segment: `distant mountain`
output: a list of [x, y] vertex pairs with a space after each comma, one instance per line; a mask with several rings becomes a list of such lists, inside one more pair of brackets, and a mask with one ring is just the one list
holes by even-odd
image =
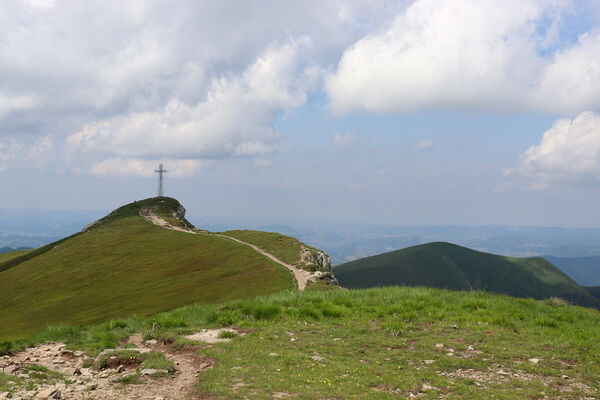
[[334, 268], [335, 274], [342, 286], [350, 288], [365, 288], [383, 286], [421, 286], [461, 290], [481, 290], [519, 297], [546, 298], [555, 296], [580, 305], [597, 307], [600, 303], [585, 290], [554, 265], [541, 257], [527, 258], [514, 258], [485, 253], [445, 242], [433, 242], [365, 258], [339, 265]]
[[31, 249], [31, 247], [21, 247], [15, 248], [7, 247], [3, 247], [1, 248], [0, 249], [0, 253], [5, 253], [17, 251], [26, 250]]
[[579, 284], [585, 286], [600, 286], [600, 255], [595, 256], [585, 257], [573, 257], [569, 258], [565, 257], [545, 256], [543, 257], [558, 267]]

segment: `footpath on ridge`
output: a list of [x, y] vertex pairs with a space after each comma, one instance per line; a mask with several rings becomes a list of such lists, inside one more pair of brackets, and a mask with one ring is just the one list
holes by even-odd
[[254, 245], [233, 237], [221, 234], [190, 230], [174, 226], [162, 218], [155, 214], [151, 213], [140, 214], [154, 224], [167, 229], [178, 231], [190, 234], [202, 234], [220, 237], [234, 241], [247, 246], [259, 253], [265, 256], [288, 269], [294, 277], [297, 283], [299, 290], [304, 291], [309, 281], [318, 277], [318, 273], [316, 274], [302, 269], [290, 264], [284, 262], [280, 260], [272, 254]]

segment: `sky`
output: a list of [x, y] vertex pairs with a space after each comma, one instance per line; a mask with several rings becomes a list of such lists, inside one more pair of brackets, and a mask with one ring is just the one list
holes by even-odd
[[541, 0], [291, 1], [145, 1], [5, 0], [0, 3], [0, 209], [109, 210], [137, 199], [156, 195], [156, 169], [160, 162], [166, 167], [165, 194], [179, 199], [194, 216], [295, 224], [346, 222], [397, 225], [516, 225], [599, 227], [600, 171], [600, 3], [596, 1]]

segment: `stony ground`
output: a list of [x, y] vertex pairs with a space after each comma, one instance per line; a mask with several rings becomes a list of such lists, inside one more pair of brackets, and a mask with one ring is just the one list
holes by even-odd
[[[11, 388], [10, 392], [0, 392], [0, 399], [75, 399], [79, 400], [98, 399], [134, 399], [145, 400], [190, 399], [201, 398], [193, 392], [199, 373], [212, 367], [214, 361], [195, 354], [195, 347], [185, 348], [175, 351], [169, 347], [154, 340], [143, 342], [141, 335], [133, 335], [120, 349], [106, 350], [94, 359], [83, 352], [67, 350], [63, 343], [49, 343], [22, 351], [13, 355], [0, 357], [0, 372], [16, 378], [8, 383]], [[144, 369], [137, 362], [109, 356], [107, 367], [98, 367], [97, 360], [105, 353], [109, 353], [114, 350], [126, 350], [142, 354], [154, 351], [160, 352], [173, 362], [176, 370], [172, 373], [160, 370]], [[223, 329], [204, 330], [188, 336], [190, 340], [207, 343], [230, 341], [218, 337]]]

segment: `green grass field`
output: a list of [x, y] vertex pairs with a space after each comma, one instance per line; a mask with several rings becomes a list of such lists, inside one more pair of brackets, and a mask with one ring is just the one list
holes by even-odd
[[570, 301], [589, 306], [596, 306], [597, 302], [589, 293], [556, 267], [541, 257], [527, 258], [512, 258], [480, 252], [448, 243], [439, 243], [425, 244], [361, 259], [336, 266], [333, 271], [343, 287], [360, 288], [397, 285], [437, 287], [458, 290], [482, 290], [519, 297], [547, 298], [553, 296], [562, 297]]
[[31, 252], [33, 250], [19, 250], [21, 251], [16, 251], [4, 253], [0, 253], [0, 265], [5, 262], [12, 260], [18, 257], [23, 256]]
[[600, 313], [595, 310], [569, 306], [557, 299], [542, 301], [519, 299], [480, 292], [457, 292], [437, 289], [390, 287], [381, 289], [300, 292], [287, 291], [258, 298], [228, 302], [218, 305], [192, 305], [148, 318], [117, 320], [91, 327], [52, 326], [32, 337], [15, 342], [16, 348], [47, 341], [66, 341], [70, 348], [87, 350], [94, 354], [135, 332], [143, 332], [146, 338], [172, 338], [176, 345], [181, 336], [205, 328], [229, 326], [246, 332], [246, 336], [235, 336], [232, 341], [198, 348], [196, 353], [216, 361], [214, 367], [200, 373], [197, 386], [201, 398], [228, 399], [266, 399], [291, 397], [301, 399], [388, 399], [409, 397], [459, 399], [533, 399], [556, 398], [566, 399], [597, 398], [600, 385], [600, 343], [597, 339], [600, 325]]
[[49, 247], [36, 256], [0, 272], [0, 339], [30, 333], [49, 323], [63, 321], [81, 324], [96, 323], [112, 318], [134, 314], [145, 315], [164, 311], [195, 302], [215, 303], [238, 298], [260, 295], [294, 287], [294, 280], [286, 269], [245, 246], [223, 238], [204, 235], [191, 235], [158, 227], [136, 215], [137, 211], [125, 207], [125, 212], [110, 215], [87, 231]]
[[304, 268], [311, 269], [311, 266], [305, 265], [301, 260], [301, 252], [303, 246], [313, 254], [317, 254], [319, 250], [305, 244], [292, 237], [277, 233], [249, 230], [233, 230], [222, 233], [252, 244], [274, 255], [279, 259], [286, 263]]

